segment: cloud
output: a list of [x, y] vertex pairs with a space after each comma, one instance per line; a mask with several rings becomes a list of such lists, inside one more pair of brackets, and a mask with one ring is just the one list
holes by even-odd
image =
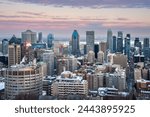
[[116, 7], [123, 8], [150, 8], [150, 0], [129, 0], [131, 1], [125, 0], [14, 0], [12, 1], [16, 2], [31, 3], [45, 5], [52, 5], [58, 7], [69, 6], [73, 7], [77, 7], [81, 8], [83, 7], [100, 8], [108, 8], [112, 7], [112, 8]]
[[48, 15], [46, 15], [42, 12], [38, 13], [34, 12], [20, 11], [17, 12], [17, 13], [25, 15], [29, 15], [32, 16], [30, 15], [35, 16], [41, 16], [44, 17]]
[[0, 15], [0, 18], [8, 18], [6, 19], [11, 18], [9, 19], [16, 18], [32, 18], [34, 17], [28, 16], [22, 16], [10, 15], [11, 16], [5, 15]]
[[68, 20], [61, 18], [59, 18], [54, 20], [52, 19], [47, 20], [43, 19], [38, 19], [34, 20], [30, 19], [10, 19], [8, 20], [4, 19], [0, 19], [0, 29], [6, 29], [18, 30], [19, 28], [24, 30], [28, 28], [29, 26], [31, 29], [44, 30], [58, 30], [56, 31], [64, 30], [68, 30], [77, 28], [78, 29], [83, 29], [83, 28], [87, 30], [88, 29], [96, 30], [101, 28], [105, 28], [106, 29], [110, 27], [113, 28], [125, 28], [129, 29], [140, 28], [150, 28], [150, 24], [149, 23], [133, 21], [123, 20], [117, 21], [119, 20], [110, 21], [106, 19], [96, 20], [94, 22], [90, 20], [78, 20], [80, 19], [74, 20]]

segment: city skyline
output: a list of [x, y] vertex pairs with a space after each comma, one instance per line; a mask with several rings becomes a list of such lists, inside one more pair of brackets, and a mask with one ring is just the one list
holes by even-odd
[[20, 33], [28, 29], [38, 32], [42, 32], [46, 37], [48, 33], [52, 33], [57, 37], [63, 37], [70, 38], [71, 34], [74, 29], [78, 30], [81, 37], [84, 36], [87, 30], [94, 30], [96, 34], [95, 35], [99, 36], [106, 37], [107, 29], [111, 28], [115, 32], [120, 31], [124, 31], [125, 34], [130, 33], [134, 36], [149, 36], [150, 24], [150, 15], [148, 15], [150, 11], [150, 1], [146, 0], [141, 1], [139, 0], [130, 0], [130, 2], [123, 0], [122, 1], [116, 0], [107, 0], [103, 1], [95, 0], [82, 0], [78, 1], [72, 0], [62, 0], [64, 1], [56, 0], [31, 0], [33, 1], [27, 0], [0, 0], [0, 32], [1, 38], [6, 37], [10, 37], [14, 34], [19, 37], [21, 37]]

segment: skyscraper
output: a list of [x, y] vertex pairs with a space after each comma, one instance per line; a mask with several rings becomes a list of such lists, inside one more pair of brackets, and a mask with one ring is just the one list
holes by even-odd
[[16, 45], [12, 44], [13, 45], [9, 45], [8, 48], [8, 66], [19, 64], [20, 64], [21, 58], [21, 49], [20, 45]]
[[150, 54], [149, 42], [149, 38], [144, 38], [143, 47], [143, 48], [145, 59], [148, 59], [150, 57], [149, 53]]
[[54, 37], [53, 34], [48, 34], [47, 41], [48, 48], [52, 48], [53, 44]]
[[138, 37], [136, 37], [134, 41], [134, 47], [139, 47], [139, 42], [140, 42]]
[[125, 55], [127, 55], [129, 61], [130, 53], [130, 41], [131, 37], [130, 34], [127, 34], [125, 40]]
[[45, 52], [43, 54], [43, 61], [47, 63], [47, 75], [53, 76], [54, 74], [54, 52], [51, 50], [45, 50]]
[[119, 31], [118, 33], [117, 44], [117, 52], [123, 53], [123, 32]]
[[78, 30], [74, 30], [73, 34], [72, 35], [72, 54], [76, 56], [79, 56], [80, 54], [79, 41], [79, 35], [77, 31]]
[[38, 35], [38, 43], [42, 43], [42, 32], [39, 32]]
[[94, 31], [86, 31], [86, 52], [88, 53], [90, 51], [94, 51], [94, 42], [95, 38]]
[[2, 42], [2, 51], [3, 55], [9, 54], [8, 53], [8, 44], [9, 44], [7, 39], [3, 39]]
[[107, 32], [107, 49], [111, 52], [113, 52], [113, 45], [112, 32], [110, 28]]
[[24, 32], [22, 32], [22, 43], [26, 42], [26, 41], [30, 43], [36, 43], [37, 41], [37, 37], [36, 32], [32, 32], [31, 30], [27, 30]]
[[117, 41], [116, 36], [113, 36], [113, 52], [114, 54], [117, 50]]

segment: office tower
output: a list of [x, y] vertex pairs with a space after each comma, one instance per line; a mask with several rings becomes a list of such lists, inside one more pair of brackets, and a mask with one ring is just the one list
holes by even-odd
[[149, 38], [144, 38], [143, 47], [145, 48], [149, 48]]
[[94, 51], [94, 42], [95, 38], [94, 31], [86, 31], [86, 52], [88, 53], [90, 51]]
[[125, 55], [127, 55], [129, 61], [130, 55], [130, 41], [131, 37], [130, 34], [127, 34], [125, 38], [125, 53], [124, 51]]
[[101, 50], [100, 52], [99, 50], [98, 55], [97, 61], [102, 64], [104, 63], [104, 54]]
[[72, 54], [76, 56], [79, 56], [80, 54], [79, 41], [79, 35], [77, 31], [78, 30], [74, 30], [73, 34], [72, 35]]
[[66, 97], [70, 95], [79, 96], [87, 96], [88, 92], [88, 83], [85, 79], [84, 81], [82, 76], [78, 76], [69, 71], [65, 71], [61, 73], [61, 75], [56, 78], [56, 83], [55, 81], [52, 85], [52, 95], [55, 96], [59, 96], [59, 98], [64, 99], [68, 98]]
[[87, 55], [87, 59], [89, 63], [94, 63], [95, 61], [95, 53], [93, 51], [89, 51]]
[[123, 32], [119, 31], [118, 33], [117, 44], [117, 52], [123, 53]]
[[90, 73], [86, 75], [86, 78], [88, 82], [88, 89], [91, 90], [96, 90], [100, 87], [103, 87], [104, 77], [104, 73], [101, 73], [91, 74]]
[[113, 53], [116, 53], [117, 49], [117, 40], [116, 36], [113, 36]]
[[43, 32], [39, 32], [38, 35], [38, 43], [42, 43], [43, 42], [42, 38], [43, 40], [42, 33]]
[[112, 35], [113, 35], [111, 30], [110, 28], [107, 32], [107, 49], [111, 52], [113, 52], [113, 40]]
[[149, 53], [150, 54], [149, 42], [149, 38], [144, 38], [143, 46], [143, 50], [145, 58], [146, 59], [148, 59], [150, 57]]
[[36, 43], [37, 41], [37, 37], [36, 32], [32, 32], [31, 30], [27, 30], [24, 32], [22, 32], [22, 43], [27, 42], [33, 44], [31, 43]]
[[38, 96], [42, 94], [42, 73], [40, 69], [40, 67], [36, 66], [22, 65], [22, 64], [20, 65], [16, 65], [6, 69], [5, 84], [5, 98], [8, 99], [16, 99], [19, 95], [19, 97], [23, 98], [25, 97], [21, 97], [25, 95], [30, 97], [33, 96], [38, 98]]
[[47, 44], [48, 48], [52, 48], [53, 47], [54, 35], [52, 34], [48, 34], [47, 39]]
[[2, 42], [2, 51], [3, 55], [7, 55], [8, 53], [8, 45], [9, 43], [7, 39], [3, 39]]
[[134, 47], [139, 47], [139, 43], [140, 41], [138, 37], [136, 37], [134, 41]]
[[106, 62], [107, 58], [107, 43], [105, 42], [100, 42], [100, 49], [98, 49], [104, 53], [104, 59]]
[[47, 63], [47, 75], [52, 76], [54, 75], [54, 52], [51, 50], [45, 50], [45, 52], [43, 54], [43, 62]]
[[13, 45], [9, 45], [8, 48], [8, 66], [19, 64], [20, 64], [21, 58], [21, 49], [20, 45], [16, 45], [12, 44]]
[[95, 57], [96, 59], [98, 55], [97, 55], [99, 51], [99, 44], [94, 44], [94, 49]]
[[16, 44], [21, 45], [21, 38], [16, 38], [16, 36], [14, 34], [10, 40], [9, 39], [9, 44]]

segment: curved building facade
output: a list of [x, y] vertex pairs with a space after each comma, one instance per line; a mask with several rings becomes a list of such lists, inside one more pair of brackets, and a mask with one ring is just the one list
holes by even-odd
[[15, 99], [16, 97], [17, 96], [23, 94], [38, 96], [42, 94], [42, 73], [40, 67], [26, 66], [16, 65], [18, 66], [15, 66], [11, 67], [6, 70], [5, 83], [5, 99]]

